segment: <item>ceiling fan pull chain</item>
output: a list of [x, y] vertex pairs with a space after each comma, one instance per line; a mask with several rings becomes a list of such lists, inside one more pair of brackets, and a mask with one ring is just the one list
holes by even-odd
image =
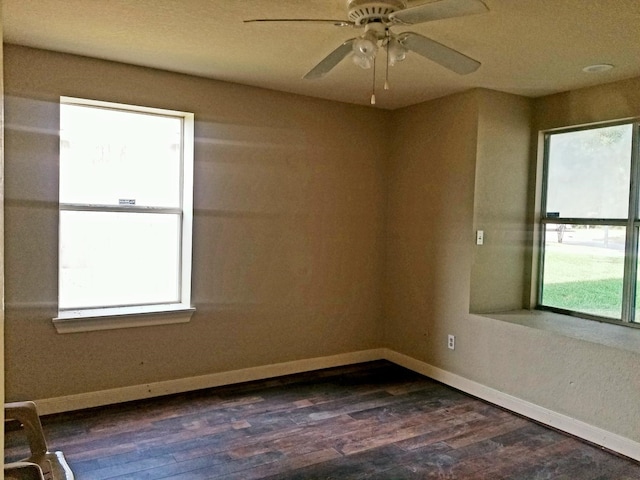
[[373, 71], [372, 78], [373, 76], [372, 86], [371, 105], [375, 105], [376, 101], [375, 94], [375, 79], [376, 63], [376, 59], [374, 56], [373, 60], [373, 64], [372, 73]]

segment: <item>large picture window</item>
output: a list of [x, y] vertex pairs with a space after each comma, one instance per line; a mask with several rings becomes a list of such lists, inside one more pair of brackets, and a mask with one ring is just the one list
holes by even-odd
[[191, 247], [193, 155], [193, 118], [191, 114], [62, 97], [60, 110], [59, 245], [59, 317], [85, 315], [171, 310], [190, 307]]
[[545, 152], [541, 223], [542, 241], [540, 269], [539, 302], [540, 307], [586, 317], [636, 325], [640, 320], [637, 301], [639, 213], [640, 199], [638, 153], [638, 123], [619, 124], [547, 133], [545, 137]]

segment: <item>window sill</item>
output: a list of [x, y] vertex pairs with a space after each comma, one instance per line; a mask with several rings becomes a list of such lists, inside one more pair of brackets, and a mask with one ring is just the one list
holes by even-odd
[[60, 312], [57, 317], [53, 318], [53, 324], [59, 334], [104, 330], [184, 323], [190, 322], [195, 308], [180, 304], [127, 307], [81, 310], [72, 310]]
[[474, 315], [508, 322], [558, 334], [568, 337], [589, 342], [636, 353], [640, 353], [640, 329], [604, 322], [595, 321], [547, 311], [537, 310], [518, 310], [507, 312], [478, 314]]

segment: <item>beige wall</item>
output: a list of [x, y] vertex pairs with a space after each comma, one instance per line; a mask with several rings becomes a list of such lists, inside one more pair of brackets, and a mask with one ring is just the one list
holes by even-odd
[[[527, 120], [532, 102], [536, 118], [533, 128], [638, 113], [637, 80], [530, 102], [511, 95], [476, 90], [389, 113], [98, 61], [11, 47], [6, 50], [7, 127], [7, 394], [14, 398], [50, 397], [384, 346], [516, 397], [640, 442], [640, 420], [636, 399], [640, 397], [640, 348], [618, 348], [470, 313], [470, 300], [484, 304], [494, 292], [503, 307], [515, 305], [526, 295], [527, 257], [533, 236], [522, 220], [531, 214], [535, 174], [534, 162], [526, 163]], [[194, 302], [198, 311], [191, 324], [63, 335], [56, 335], [49, 319], [55, 314], [56, 278], [57, 101], [63, 94], [196, 112], [196, 207], [194, 253]], [[484, 251], [474, 246], [474, 228], [490, 224]], [[502, 254], [509, 281], [488, 266]], [[445, 348], [448, 332], [457, 335], [455, 352]], [[602, 96], [619, 99], [618, 108], [608, 111]], [[602, 110], [584, 107], [593, 100]]]
[[[530, 216], [532, 192], [537, 180], [526, 172], [536, 170], [524, 161], [529, 145], [517, 145], [513, 140], [528, 142], [530, 135], [526, 127], [531, 102], [513, 96], [478, 90], [393, 112], [397, 128], [389, 170], [387, 266], [388, 278], [385, 311], [385, 339], [390, 348], [496, 390], [637, 441], [640, 441], [640, 415], [636, 400], [640, 395], [640, 346], [618, 348], [555, 333], [550, 329], [536, 328], [468, 313], [471, 299], [483, 308], [518, 308], [526, 295], [528, 268], [533, 237], [523, 220]], [[618, 98], [634, 97], [638, 82], [624, 82], [618, 85], [536, 100], [538, 124], [561, 123], [560, 112], [564, 112], [564, 121], [592, 121], [599, 117], [610, 118], [611, 112], [590, 110], [591, 117], [580, 113], [585, 104], [605, 94]], [[473, 229], [488, 226], [484, 247], [476, 247]], [[626, 109], [617, 108], [614, 114], [640, 113], [640, 100]], [[446, 348], [446, 334], [456, 334], [456, 350]], [[616, 335], [625, 335], [622, 327], [612, 327]], [[486, 263], [496, 261], [497, 269], [488, 269]], [[566, 107], [575, 103], [576, 109]]]
[[[383, 170], [386, 116], [380, 111], [146, 69], [12, 46], [6, 46], [7, 160], [6, 225], [7, 308], [6, 353], [7, 396], [11, 399], [47, 398], [373, 348], [381, 345], [381, 299], [383, 231]], [[50, 322], [57, 309], [57, 210], [58, 106], [60, 94], [194, 112], [196, 117], [193, 283], [193, 302], [198, 310], [190, 324], [58, 335]]]
[[[462, 320], [469, 310], [469, 294], [473, 211], [473, 199], [477, 142], [478, 106], [477, 95], [473, 92], [437, 100], [393, 112], [392, 118], [395, 129], [392, 158], [387, 171], [388, 190], [387, 219], [385, 340], [389, 346], [408, 355], [432, 362], [444, 353], [445, 344], [440, 341], [447, 331], [441, 320], [444, 315], [458, 316]], [[464, 275], [452, 267], [459, 263], [466, 264], [467, 268]]]
[[484, 245], [474, 245], [472, 265], [470, 311], [475, 313], [509, 311], [523, 307], [523, 291], [528, 287], [526, 271], [527, 254], [532, 238], [527, 223], [531, 134], [531, 100], [502, 93], [483, 90], [477, 92], [479, 105], [478, 138], [475, 167], [474, 212], [473, 231], [482, 230], [484, 234]]
[[534, 125], [535, 131], [609, 121], [634, 118], [640, 117], [640, 77], [623, 81], [547, 96], [536, 101]]

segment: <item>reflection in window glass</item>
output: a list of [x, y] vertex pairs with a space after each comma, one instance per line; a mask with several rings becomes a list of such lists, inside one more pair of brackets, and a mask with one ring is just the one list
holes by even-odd
[[549, 138], [546, 210], [564, 218], [627, 218], [628, 209], [630, 176], [630, 156], [632, 136], [632, 125], [621, 125], [609, 127], [555, 134]]

